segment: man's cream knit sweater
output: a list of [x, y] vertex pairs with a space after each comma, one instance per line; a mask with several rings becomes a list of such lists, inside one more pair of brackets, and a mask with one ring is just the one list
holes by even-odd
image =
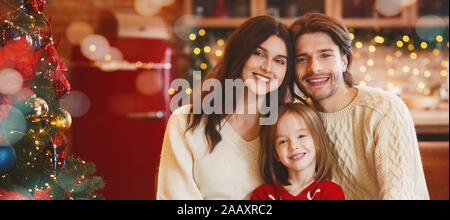
[[429, 196], [424, 175], [417, 139], [412, 118], [406, 106], [401, 99], [389, 93], [377, 89], [366, 87], [357, 87], [358, 94], [351, 104], [338, 112], [328, 113], [319, 113], [324, 123], [329, 138], [336, 154], [337, 164], [334, 168], [333, 181], [340, 185], [344, 190], [346, 199], [429, 199]]
[[159, 171], [157, 193], [157, 199], [182, 200], [237, 200], [250, 199], [252, 191], [263, 183], [262, 179], [259, 175], [259, 168], [260, 142], [258, 138], [251, 142], [247, 142], [241, 138], [227, 122], [222, 123], [222, 129], [219, 131], [222, 136], [222, 141], [217, 144], [213, 152], [211, 153], [204, 134], [204, 123], [202, 122], [194, 132], [189, 131], [185, 133], [186, 127], [186, 115], [189, 110], [190, 106], [184, 106], [174, 111], [171, 116], [168, 123], [163, 143]]

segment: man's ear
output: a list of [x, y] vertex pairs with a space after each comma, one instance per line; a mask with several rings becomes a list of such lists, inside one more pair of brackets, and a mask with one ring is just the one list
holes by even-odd
[[344, 54], [342, 57], [342, 68], [344, 73], [348, 71], [348, 58], [347, 54]]

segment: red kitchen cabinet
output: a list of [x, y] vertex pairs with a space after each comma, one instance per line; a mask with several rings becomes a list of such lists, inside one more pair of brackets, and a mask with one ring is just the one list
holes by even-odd
[[[106, 72], [90, 64], [81, 54], [79, 48], [74, 48], [72, 60], [70, 80], [73, 89], [84, 93], [90, 98], [90, 109], [85, 115], [73, 119], [71, 130], [71, 153], [88, 161], [96, 164], [97, 170], [95, 174], [104, 178], [106, 186], [101, 192], [108, 199], [155, 199], [155, 182], [163, 137], [167, 121], [170, 114], [169, 104], [170, 98], [168, 92], [170, 82], [175, 78], [176, 70], [176, 51], [166, 40], [152, 39], [117, 38], [111, 45], [121, 50], [126, 61], [132, 64], [137, 64], [137, 70], [121, 70]], [[149, 67], [148, 63], [165, 63], [166, 65], [157, 65], [150, 69], [143, 67]]]

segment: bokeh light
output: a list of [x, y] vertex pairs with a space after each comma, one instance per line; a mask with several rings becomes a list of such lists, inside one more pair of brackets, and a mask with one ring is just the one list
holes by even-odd
[[160, 3], [164, 1], [158, 0], [135, 0], [134, 5], [136, 12], [144, 16], [151, 16], [155, 15], [160, 11], [163, 6], [163, 5]]
[[139, 92], [145, 95], [154, 95], [161, 91], [163, 87], [163, 78], [160, 72], [156, 71], [146, 71], [139, 74], [136, 79], [136, 87]]
[[2, 69], [4, 70], [0, 70], [0, 93], [3, 94], [10, 95], [8, 94], [13, 94], [17, 92], [21, 89], [23, 84], [23, 80], [22, 76], [17, 70], [13, 69]]
[[402, 0], [376, 0], [375, 4], [375, 8], [377, 11], [379, 13], [385, 16], [389, 17], [394, 16], [400, 13], [403, 7], [402, 4]]
[[[432, 41], [436, 40], [436, 36], [444, 36], [446, 32], [446, 23], [443, 19], [438, 16], [431, 15], [427, 15], [419, 18], [416, 23], [415, 30], [418, 36], [423, 40], [428, 41]], [[430, 21], [433, 21], [431, 25], [430, 26]]]
[[110, 48], [109, 43], [106, 38], [100, 35], [90, 35], [84, 38], [81, 43], [81, 51], [84, 56], [90, 59], [93, 58], [96, 60], [103, 60], [106, 54], [109, 52]]
[[91, 104], [89, 97], [84, 93], [80, 91], [74, 91], [76, 90], [72, 91], [67, 95], [63, 98], [61, 99], [61, 103], [64, 109], [66, 109], [70, 114], [73, 118], [81, 117], [87, 113], [89, 111]]
[[67, 27], [66, 32], [66, 36], [70, 43], [74, 45], [80, 45], [83, 39], [88, 36], [94, 34], [94, 29], [89, 23], [82, 21], [74, 21]]
[[27, 122], [24, 115], [19, 109], [9, 105], [0, 105], [0, 112], [8, 112], [9, 109], [8, 117], [7, 118], [3, 118], [0, 123], [0, 132], [3, 137], [4, 140], [13, 145], [14, 144], [21, 140], [25, 133], [27, 129]]

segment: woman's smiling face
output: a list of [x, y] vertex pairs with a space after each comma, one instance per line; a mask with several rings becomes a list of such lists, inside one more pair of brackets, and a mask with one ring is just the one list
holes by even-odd
[[285, 77], [288, 65], [288, 56], [286, 44], [284, 42], [280, 37], [273, 35], [261, 44], [252, 54], [245, 64], [242, 73], [242, 80], [244, 81], [251, 92], [257, 95], [264, 95], [277, 89], [280, 87]]

